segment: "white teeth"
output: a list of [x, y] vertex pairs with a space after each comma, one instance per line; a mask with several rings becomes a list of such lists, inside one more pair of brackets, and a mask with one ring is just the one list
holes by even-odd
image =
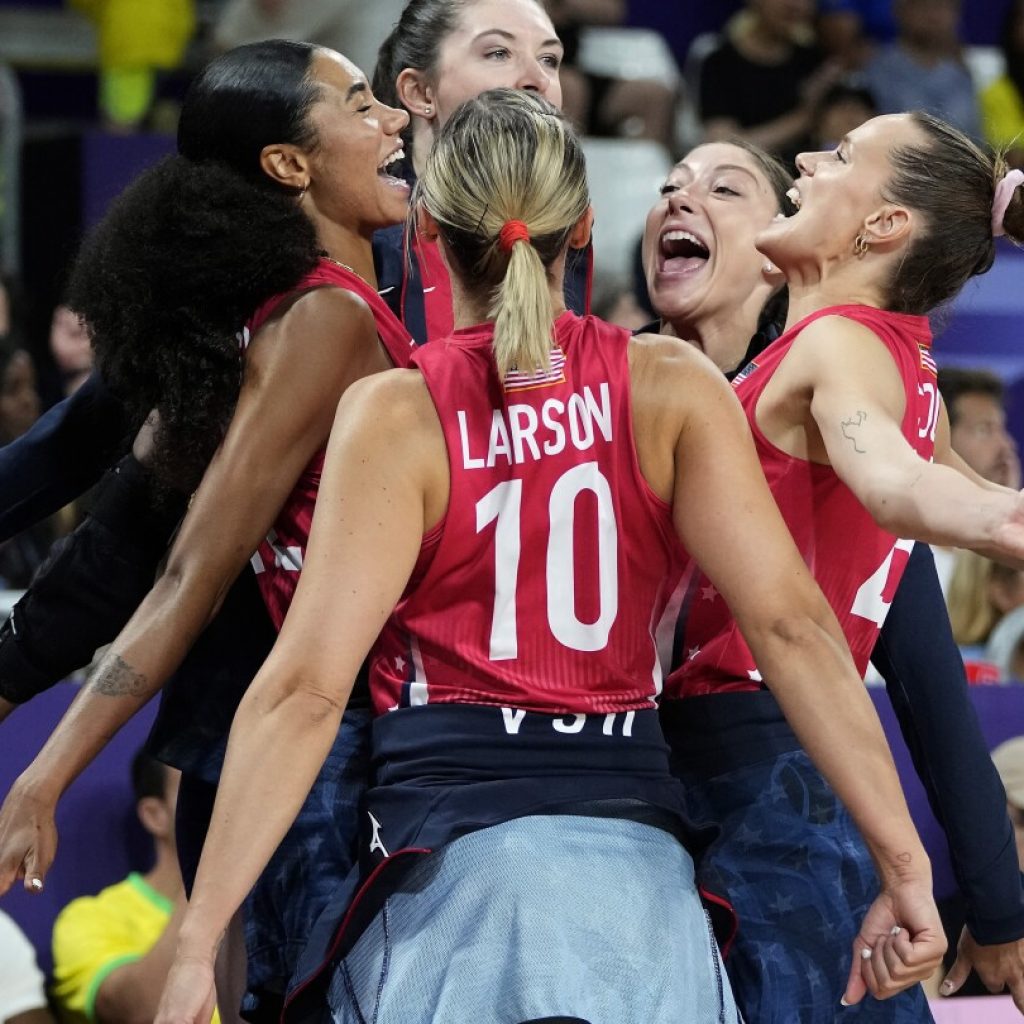
[[786, 196], [798, 211], [801, 207], [801, 196], [797, 188], [794, 186], [787, 191]]
[[404, 159], [404, 149], [399, 149], [393, 153], [384, 161], [379, 166], [379, 170], [384, 170], [392, 164]]
[[700, 246], [706, 249], [707, 247], [703, 241], [688, 231], [678, 230], [671, 230], [662, 234], [662, 242], [669, 241], [669, 242], [680, 241], [687, 241]]

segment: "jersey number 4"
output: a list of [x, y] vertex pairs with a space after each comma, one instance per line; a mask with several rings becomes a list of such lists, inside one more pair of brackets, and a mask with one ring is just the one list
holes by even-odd
[[[548, 504], [549, 530], [546, 559], [547, 621], [552, 634], [564, 647], [589, 653], [605, 648], [618, 611], [617, 528], [610, 486], [594, 461], [578, 465], [561, 475], [552, 488]], [[475, 504], [477, 534], [495, 521], [495, 593], [490, 637], [489, 658], [494, 662], [518, 657], [517, 592], [521, 545], [522, 480], [510, 480], [497, 485]], [[595, 622], [585, 624], [576, 615], [574, 534], [576, 499], [584, 490], [593, 493], [597, 504], [597, 561], [599, 585], [599, 614]]]

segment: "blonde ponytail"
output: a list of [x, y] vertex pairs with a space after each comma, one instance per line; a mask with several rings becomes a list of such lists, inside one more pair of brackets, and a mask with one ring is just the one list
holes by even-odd
[[[582, 149], [570, 125], [551, 105], [533, 93], [505, 89], [489, 91], [461, 106], [443, 128], [432, 149], [416, 189], [413, 207], [421, 203], [437, 221], [453, 271], [463, 286], [486, 301], [489, 318], [494, 321], [494, 355], [502, 376], [511, 369], [530, 374], [549, 367], [554, 313], [550, 291], [551, 267], [565, 251], [572, 229], [589, 208], [589, 197]], [[511, 223], [518, 227], [511, 235], [507, 230]]]
[[499, 372], [503, 377], [511, 369], [532, 373], [549, 368], [553, 311], [546, 271], [537, 252], [528, 240], [521, 240], [512, 245], [504, 278], [499, 285], [488, 314], [495, 324], [493, 346]]

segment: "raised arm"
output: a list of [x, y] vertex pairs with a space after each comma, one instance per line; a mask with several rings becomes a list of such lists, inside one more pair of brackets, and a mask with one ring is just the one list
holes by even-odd
[[225, 927], [296, 815], [334, 739], [357, 671], [405, 586], [415, 564], [424, 530], [439, 520], [447, 504], [447, 467], [443, 436], [425, 388], [413, 371], [397, 371], [354, 386], [341, 403], [330, 443], [305, 562], [298, 588], [275, 647], [242, 701], [233, 724], [211, 824], [178, 945], [177, 956], [156, 1021], [160, 1024], [205, 1024], [213, 998], [212, 964]]
[[967, 929], [961, 939], [958, 961], [951, 973], [951, 991], [963, 983], [972, 966], [995, 992], [1008, 985], [1020, 1010], [1024, 1013], [1024, 896], [1012, 825], [1006, 813], [1006, 799], [970, 699], [961, 656], [953, 638], [930, 548], [918, 543], [913, 549], [871, 658], [885, 680], [886, 688], [933, 811], [946, 835], [956, 879], [967, 902]]
[[[821, 449], [810, 454], [818, 461], [828, 462], [880, 525], [895, 535], [938, 544], [965, 547], [1006, 560], [1024, 557], [1024, 530], [1020, 496], [1003, 489], [983, 488], [956, 469], [920, 458], [904, 437], [900, 428], [906, 402], [902, 382], [888, 350], [868, 328], [841, 317], [823, 317], [802, 330], [777, 377], [780, 391], [810, 395], [810, 414], [820, 435]], [[771, 382], [761, 401], [768, 399]]]
[[50, 864], [55, 842], [51, 817], [59, 796], [117, 730], [163, 685], [210, 619], [233, 580], [267, 532], [305, 466], [327, 438], [338, 399], [351, 381], [387, 366], [368, 307], [349, 292], [331, 288], [307, 293], [257, 335], [252, 343], [239, 402], [224, 441], [207, 470], [171, 552], [166, 571], [115, 642], [35, 760], [18, 779], [0, 813], [0, 893], [22, 874], [40, 879]]
[[[740, 405], [712, 363], [684, 348], [653, 375], [652, 390], [666, 406], [685, 394], [687, 407], [675, 444], [675, 480], [672, 498], [680, 538], [730, 606], [762, 674], [806, 751], [848, 808], [866, 840], [882, 880], [883, 893], [862, 924], [845, 998], [851, 1003], [863, 997], [860, 951], [872, 950], [864, 972], [874, 995], [889, 995], [932, 974], [946, 945], [931, 894], [931, 868], [911, 820], [879, 721], [851, 659], [837, 621], [795, 547], [766, 485]], [[897, 923], [907, 930], [895, 936], [889, 933]]]

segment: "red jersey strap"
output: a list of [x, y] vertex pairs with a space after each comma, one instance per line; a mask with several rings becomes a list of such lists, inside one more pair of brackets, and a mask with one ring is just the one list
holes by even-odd
[[358, 296], [366, 302], [374, 318], [378, 335], [395, 367], [404, 368], [408, 366], [415, 344], [405, 329], [387, 304], [378, 294], [375, 289], [356, 273], [332, 261], [321, 258], [313, 269], [291, 290], [271, 297], [258, 307], [246, 323], [246, 334], [243, 338], [243, 347], [247, 346], [249, 338], [259, 330], [282, 303], [306, 291], [321, 287], [340, 287]]

